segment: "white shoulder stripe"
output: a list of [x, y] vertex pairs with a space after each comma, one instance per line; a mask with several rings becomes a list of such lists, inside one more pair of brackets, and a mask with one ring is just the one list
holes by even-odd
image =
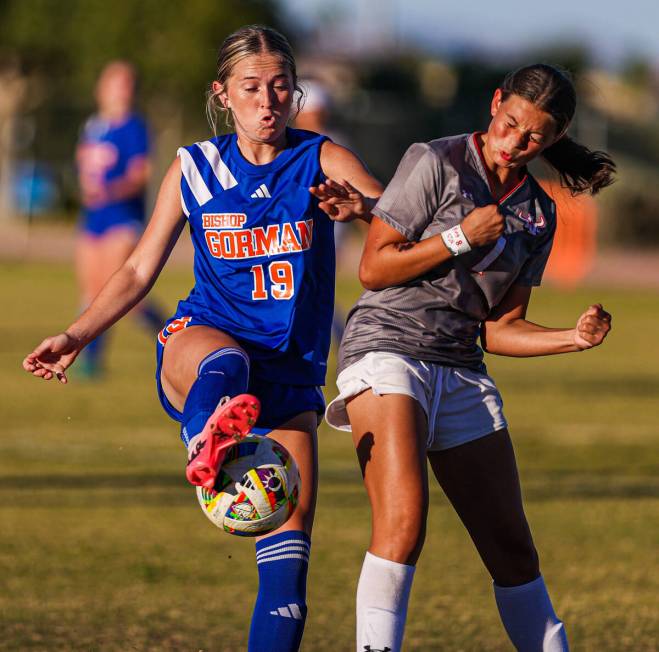
[[212, 169], [222, 188], [226, 190], [237, 185], [237, 181], [222, 159], [218, 149], [214, 144], [209, 141], [205, 141], [195, 143], [201, 150], [211, 166]]
[[196, 200], [200, 206], [204, 204], [212, 198], [212, 194], [206, 185], [189, 152], [184, 148], [179, 148], [177, 153], [181, 160], [181, 164], [182, 172]]

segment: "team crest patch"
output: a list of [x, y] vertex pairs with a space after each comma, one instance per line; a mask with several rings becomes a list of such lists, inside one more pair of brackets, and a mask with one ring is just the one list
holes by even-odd
[[186, 316], [179, 318], [173, 320], [158, 333], [158, 340], [161, 345], [165, 345], [168, 337], [174, 333], [185, 328], [190, 324], [192, 317]]
[[524, 229], [528, 231], [532, 235], [537, 235], [538, 231], [544, 229], [546, 226], [546, 221], [543, 215], [541, 214], [536, 215], [535, 217], [529, 213], [519, 209], [515, 210], [515, 216], [524, 222]]

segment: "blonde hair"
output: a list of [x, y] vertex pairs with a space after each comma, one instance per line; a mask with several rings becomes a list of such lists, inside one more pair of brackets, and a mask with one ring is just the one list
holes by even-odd
[[[249, 56], [268, 53], [278, 56], [283, 64], [289, 69], [293, 79], [294, 91], [298, 93], [296, 104], [299, 113], [303, 92], [298, 83], [296, 65], [292, 49], [287, 39], [280, 33], [272, 28], [261, 25], [249, 25], [240, 28], [225, 39], [218, 52], [217, 63], [216, 81], [226, 87], [227, 82], [238, 62]], [[222, 104], [217, 93], [213, 93], [212, 87], [207, 91], [206, 112], [207, 118], [213, 132], [217, 134], [219, 117], [223, 114], [226, 127], [233, 128], [231, 111]]]

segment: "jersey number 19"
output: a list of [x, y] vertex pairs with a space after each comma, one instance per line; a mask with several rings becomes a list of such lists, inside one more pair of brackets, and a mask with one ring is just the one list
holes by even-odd
[[[267, 267], [270, 284], [270, 293], [273, 298], [277, 300], [289, 300], [294, 294], [294, 280], [292, 264], [288, 261], [271, 262]], [[252, 300], [264, 300], [268, 299], [268, 291], [266, 287], [266, 275], [264, 269], [264, 265], [254, 265], [250, 270], [253, 276], [253, 281]]]

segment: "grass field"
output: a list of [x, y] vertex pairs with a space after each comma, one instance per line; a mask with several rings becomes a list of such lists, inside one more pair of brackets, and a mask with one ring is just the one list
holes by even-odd
[[[67, 325], [77, 306], [72, 276], [66, 266], [1, 264], [0, 293], [9, 309], [0, 326], [0, 400], [3, 427], [0, 447], [0, 650], [94, 651], [165, 650], [229, 652], [244, 650], [256, 582], [253, 543], [219, 533], [202, 515], [182, 474], [184, 453], [175, 425], [160, 409], [153, 387], [153, 342], [129, 320], [115, 328], [107, 378], [94, 382], [72, 382], [66, 387], [33, 379], [19, 369], [22, 356], [44, 337]], [[570, 325], [589, 301], [602, 301], [614, 315], [614, 330], [604, 348], [578, 355], [529, 360], [489, 359], [489, 367], [503, 393], [520, 467], [527, 508], [549, 588], [577, 652], [659, 651], [659, 392], [658, 295], [649, 291], [592, 290], [564, 293], [540, 289], [531, 307], [530, 318], [545, 324]], [[368, 537], [369, 521], [365, 496], [349, 439], [323, 426], [320, 434], [321, 480], [309, 586], [309, 612], [303, 651], [352, 651], [354, 590]], [[434, 488], [427, 541], [415, 581], [408, 622], [406, 650], [493, 651], [511, 650], [496, 614], [489, 581], [463, 529], [440, 492]], [[190, 276], [175, 270], [164, 273], [154, 292], [170, 308], [190, 288]], [[357, 292], [353, 283], [340, 283], [340, 295], [346, 307]]]

